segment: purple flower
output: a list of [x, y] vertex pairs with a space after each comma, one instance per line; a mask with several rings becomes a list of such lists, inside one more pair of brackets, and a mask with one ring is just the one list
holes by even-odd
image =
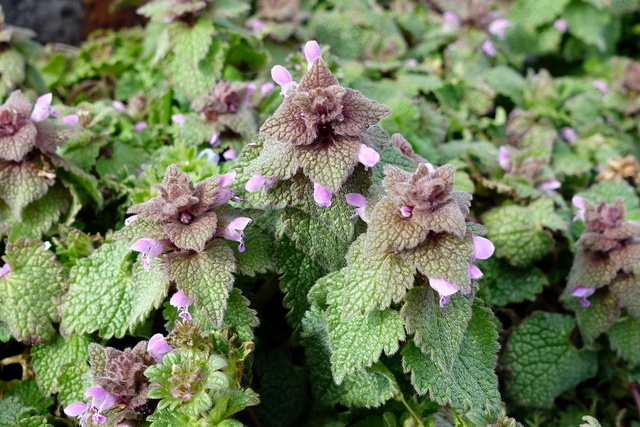
[[575, 195], [577, 196], [573, 196], [572, 201], [572, 203], [576, 208], [577, 206], [578, 210], [575, 215], [573, 219], [574, 222], [578, 220], [585, 221], [585, 211], [584, 200], [582, 197]]
[[244, 238], [245, 236], [243, 231], [248, 224], [252, 221], [250, 218], [244, 217], [238, 217], [229, 223], [222, 231], [220, 236], [226, 239], [239, 242], [238, 251], [243, 253], [245, 250]]
[[0, 269], [0, 278], [2, 277], [11, 271], [10, 265], [8, 264], [4, 264]]
[[511, 164], [510, 155], [509, 151], [506, 146], [501, 146], [499, 150], [499, 153], [496, 159], [501, 168], [506, 172], [509, 172], [511, 169]]
[[578, 140], [578, 136], [576, 131], [573, 128], [569, 127], [564, 127], [560, 129], [560, 136], [565, 140], [571, 144], [573, 144]]
[[260, 175], [255, 175], [247, 181], [245, 185], [245, 189], [250, 192], [253, 192], [263, 188], [263, 192], [266, 193], [268, 187], [274, 184], [278, 180], [274, 178], [266, 178]]
[[118, 111], [122, 113], [126, 113], [127, 111], [125, 105], [120, 101], [115, 100], [115, 101], [112, 102], [112, 106]]
[[101, 414], [108, 410], [118, 403], [122, 401], [121, 397], [113, 394], [98, 386], [87, 389], [84, 394], [86, 398], [91, 398], [91, 404], [87, 404], [83, 402], [75, 402], [67, 406], [64, 410], [66, 415], [79, 418], [81, 427], [89, 426], [89, 416], [94, 424], [104, 424], [107, 418]]
[[553, 24], [553, 27], [559, 31], [559, 32], [564, 33], [568, 30], [568, 24], [566, 20], [562, 18], [558, 18]]
[[456, 14], [452, 12], [447, 11], [443, 13], [444, 22], [443, 29], [445, 31], [450, 31], [457, 30], [460, 26], [460, 20], [459, 18]]
[[155, 257], [159, 255], [163, 252], [164, 248], [164, 244], [162, 242], [152, 239], [144, 239], [139, 239], [131, 246], [131, 250], [137, 251], [142, 254], [142, 265], [147, 272], [150, 268], [150, 259]]
[[469, 264], [469, 275], [470, 279], [478, 279], [484, 276], [481, 270], [476, 266], [472, 264]]
[[180, 125], [184, 123], [186, 119], [184, 115], [182, 114], [175, 114], [171, 116], [172, 121], [177, 124]]
[[213, 132], [210, 136], [209, 140], [209, 144], [215, 147], [220, 145], [221, 142], [219, 138], [220, 134], [220, 132]]
[[358, 161], [365, 166], [365, 171], [372, 167], [376, 165], [380, 159], [380, 155], [376, 151], [369, 147], [364, 144], [360, 144], [357, 154]]
[[488, 29], [489, 33], [493, 34], [501, 40], [504, 40], [505, 36], [505, 29], [509, 27], [513, 24], [509, 20], [501, 18], [502, 19], [497, 19], [490, 23]]
[[494, 57], [498, 54], [491, 39], [487, 39], [482, 43], [481, 48], [484, 53], [489, 56]]
[[122, 399], [120, 397], [111, 393], [99, 386], [95, 386], [88, 389], [84, 392], [85, 397], [92, 397], [91, 408], [95, 411], [99, 413], [106, 411], [110, 409]]
[[41, 96], [37, 99], [30, 117], [31, 121], [38, 122], [45, 120], [51, 115], [57, 116], [57, 113], [51, 109], [52, 94], [50, 93]]
[[217, 163], [220, 161], [220, 155], [216, 153], [210, 148], [206, 148], [202, 150], [197, 154], [197, 158], [199, 158], [206, 157], [208, 162], [212, 162]]
[[226, 160], [228, 161], [233, 160], [237, 158], [237, 155], [235, 151], [231, 148], [222, 153], [222, 157]]
[[473, 236], [473, 260], [479, 259], [482, 260], [487, 259], [493, 255], [495, 248], [493, 244], [489, 239], [479, 236]]
[[537, 185], [536, 188], [540, 191], [546, 194], [550, 194], [555, 190], [561, 188], [561, 183], [557, 180], [553, 179], [551, 180], [547, 180]]
[[147, 352], [155, 359], [157, 363], [162, 363], [164, 355], [172, 351], [172, 347], [168, 344], [165, 338], [162, 334], [159, 333], [152, 336], [149, 340], [147, 346]]
[[140, 121], [135, 124], [134, 127], [135, 132], [139, 133], [140, 132], [148, 127], [148, 124], [145, 122], [144, 121]]
[[321, 58], [321, 50], [319, 44], [315, 40], [311, 40], [306, 43], [304, 49], [305, 56], [308, 63], [308, 67], [311, 68], [311, 66], [316, 59]]
[[260, 94], [263, 98], [266, 96], [273, 90], [275, 86], [274, 84], [270, 82], [265, 82], [267, 83], [263, 83], [260, 88]]
[[401, 207], [400, 212], [401, 216], [404, 218], [409, 218], [412, 216], [412, 212], [414, 208], [413, 206], [405, 205]]
[[170, 305], [176, 307], [180, 312], [179, 317], [183, 318], [187, 320], [191, 320], [192, 318], [188, 311], [189, 306], [193, 303], [195, 299], [188, 299], [182, 291], [178, 290], [170, 299]]
[[125, 226], [127, 226], [131, 224], [137, 220], [139, 219], [138, 215], [133, 215], [127, 218], [126, 218], [124, 222]]
[[329, 190], [323, 187], [319, 183], [314, 183], [314, 199], [320, 207], [327, 207], [331, 206], [331, 202], [332, 194]]
[[281, 94], [286, 95], [289, 90], [298, 84], [292, 79], [291, 75], [287, 69], [279, 65], [277, 65], [272, 68], [271, 73], [272, 78], [276, 83], [282, 87]]
[[66, 415], [74, 417], [78, 416], [86, 412], [89, 407], [89, 404], [82, 402], [77, 401], [65, 407], [64, 412]]
[[580, 303], [585, 308], [590, 306], [592, 304], [586, 299], [590, 296], [594, 294], [596, 289], [594, 288], [586, 288], [581, 286], [577, 286], [571, 293], [572, 296], [576, 297], [581, 298]]
[[75, 114], [71, 114], [73, 115], [68, 115], [63, 117], [61, 120], [62, 122], [66, 124], [75, 125], [79, 123], [79, 116]]
[[354, 215], [350, 216], [353, 218], [358, 215], [363, 221], [368, 222], [365, 211], [367, 204], [367, 200], [363, 195], [356, 193], [350, 193], [346, 195], [346, 202], [350, 205], [356, 207]]
[[431, 287], [439, 293], [440, 297], [439, 306], [443, 307], [450, 302], [450, 296], [454, 294], [460, 290], [455, 284], [442, 279], [433, 278], [429, 278], [429, 283]]
[[604, 80], [596, 80], [592, 82], [592, 86], [599, 90], [602, 94], [603, 96], [607, 96], [609, 94], [609, 90], [608, 85]]
[[256, 19], [252, 21], [250, 25], [251, 26], [251, 30], [255, 33], [260, 33], [264, 27], [265, 25], [264, 21], [257, 19]]

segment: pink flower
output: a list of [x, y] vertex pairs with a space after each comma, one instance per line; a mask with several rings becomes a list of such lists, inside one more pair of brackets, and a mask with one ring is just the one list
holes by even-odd
[[264, 21], [257, 19], [256, 19], [252, 21], [250, 25], [251, 26], [251, 30], [255, 33], [260, 33], [264, 27], [265, 25]]
[[139, 219], [138, 215], [133, 215], [127, 218], [126, 218], [124, 222], [125, 226], [127, 226], [131, 224], [137, 220]]
[[364, 144], [360, 144], [357, 154], [358, 161], [364, 165], [366, 171], [371, 167], [375, 166], [380, 159], [380, 155], [374, 150]]
[[444, 22], [443, 29], [443, 30], [448, 32], [449, 31], [457, 30], [460, 26], [460, 20], [456, 14], [452, 12], [447, 11], [443, 13]]
[[499, 150], [499, 153], [496, 159], [501, 168], [506, 172], [509, 172], [511, 169], [511, 165], [510, 154], [506, 146], [501, 146]]
[[147, 272], [150, 268], [150, 259], [155, 257], [159, 255], [163, 252], [164, 248], [164, 244], [162, 242], [152, 239], [146, 239], [142, 238], [144, 239], [139, 239], [131, 246], [131, 250], [137, 251], [142, 254], [142, 265]]
[[489, 33], [493, 34], [501, 40], [504, 40], [505, 36], [505, 29], [509, 27], [513, 24], [509, 20], [501, 18], [502, 19], [497, 19], [490, 23], [488, 29]]
[[553, 23], [553, 27], [559, 31], [559, 32], [564, 33], [568, 30], [568, 23], [565, 19], [561, 18], [559, 18]]
[[37, 122], [42, 121], [46, 119], [51, 115], [57, 116], [57, 113], [51, 109], [52, 95], [51, 93], [40, 96], [38, 99], [37, 99], [30, 117], [32, 121]]
[[585, 211], [584, 200], [582, 197], [575, 195], [577, 196], [573, 196], [572, 200], [572, 204], [576, 207], [578, 208], [578, 210], [575, 215], [573, 219], [574, 222], [578, 220], [585, 221]]
[[220, 134], [220, 132], [214, 132], [210, 135], [209, 140], [209, 144], [215, 147], [220, 145], [221, 142], [219, 138]]
[[175, 123], [180, 125], [184, 123], [186, 119], [186, 117], [182, 114], [175, 114], [171, 116], [172, 121]]
[[561, 183], [557, 180], [553, 179], [551, 180], [547, 180], [537, 185], [536, 188], [540, 191], [546, 194], [550, 194], [555, 190], [561, 188]]
[[281, 94], [286, 95], [289, 90], [298, 84], [292, 79], [291, 75], [287, 69], [279, 65], [277, 65], [272, 68], [271, 73], [272, 78], [276, 83], [282, 87]]
[[578, 140], [578, 136], [576, 132], [573, 128], [569, 127], [564, 127], [560, 129], [560, 136], [565, 140], [571, 144], [573, 144]]
[[487, 55], [491, 57], [495, 57], [497, 54], [493, 41], [491, 39], [487, 39], [482, 43], [481, 47], [482, 51]]
[[487, 259], [493, 255], [495, 248], [493, 244], [489, 239], [479, 236], [473, 236], [473, 260], [480, 259], [482, 260]]
[[112, 102], [112, 106], [118, 111], [122, 113], [126, 113], [127, 111], [125, 105], [120, 101], [115, 100], [115, 101]]
[[329, 190], [323, 187], [319, 183], [314, 183], [314, 199], [320, 207], [327, 207], [331, 206], [331, 202], [332, 194]]
[[429, 283], [431, 287], [439, 293], [440, 297], [439, 306], [443, 307], [450, 302], [450, 296], [458, 292], [459, 288], [454, 284], [443, 279], [429, 278]]
[[591, 305], [587, 298], [595, 293], [596, 288], [586, 288], [581, 286], [577, 286], [571, 293], [572, 296], [576, 297], [581, 298], [580, 302], [583, 307], [588, 307]]
[[68, 115], [63, 117], [61, 120], [62, 122], [66, 124], [75, 125], [79, 123], [79, 116], [75, 114], [71, 114], [73, 115]]
[[229, 240], [240, 242], [238, 249], [239, 252], [244, 252], [245, 250], [244, 238], [245, 236], [243, 232], [245, 228], [252, 220], [246, 217], [238, 217], [232, 221], [225, 227], [220, 235], [222, 237]]
[[401, 207], [400, 212], [402, 217], [405, 218], [410, 218], [412, 215], [413, 206], [411, 206], [405, 205]]
[[321, 58], [321, 50], [319, 44], [315, 40], [311, 40], [306, 43], [304, 49], [305, 56], [308, 63], [308, 67], [311, 68], [311, 66], [316, 59]]
[[177, 308], [180, 312], [179, 317], [183, 318], [187, 320], [191, 320], [192, 318], [188, 311], [189, 306], [194, 303], [194, 299], [188, 299], [182, 291], [178, 290], [171, 298], [169, 302], [173, 306]]
[[255, 175], [247, 181], [245, 185], [245, 189], [250, 192], [253, 192], [263, 188], [263, 192], [266, 193], [268, 187], [274, 184], [277, 180], [274, 178], [266, 178], [260, 175]]
[[164, 355], [172, 351], [172, 347], [168, 344], [165, 338], [162, 334], [159, 333], [152, 336], [149, 340], [147, 346], [147, 352], [155, 359], [157, 363], [162, 363]]
[[225, 188], [232, 184], [236, 176], [236, 172], [230, 172], [226, 174], [221, 175], [219, 183], [219, 189], [214, 201], [212, 202], [212, 206], [219, 206], [228, 202], [229, 200], [234, 199], [235, 195], [233, 191], [227, 188]]
[[82, 402], [75, 402], [65, 407], [64, 412], [66, 415], [74, 417], [82, 414], [86, 412], [89, 407], [89, 404]]
[[10, 265], [8, 264], [4, 264], [0, 269], [0, 278], [2, 277], [11, 271]]
[[350, 216], [353, 218], [358, 215], [363, 221], [368, 222], [365, 211], [367, 204], [367, 200], [363, 195], [356, 193], [350, 193], [346, 195], [346, 202], [350, 205], [356, 207], [354, 215]]
[[263, 98], [269, 94], [274, 88], [275, 86], [273, 83], [269, 82], [262, 84], [260, 88], [260, 94], [262, 98]]
[[592, 86], [599, 90], [602, 94], [603, 96], [607, 96], [609, 94], [609, 90], [608, 85], [604, 80], [596, 80], [592, 82]]
[[139, 133], [140, 132], [148, 127], [148, 124], [145, 122], [144, 121], [140, 121], [135, 124], [134, 127], [135, 132]]
[[197, 154], [197, 158], [199, 158], [206, 157], [208, 162], [212, 162], [217, 163], [220, 161], [220, 155], [216, 153], [210, 148], [206, 148], [202, 150]]
[[231, 149], [228, 149], [222, 153], [222, 157], [226, 160], [228, 161], [236, 159], [237, 156], [235, 150]]

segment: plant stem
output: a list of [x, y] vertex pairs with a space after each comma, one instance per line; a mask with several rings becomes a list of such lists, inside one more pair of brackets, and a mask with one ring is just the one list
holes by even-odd
[[399, 393], [396, 397], [396, 399], [399, 399], [403, 404], [409, 412], [414, 420], [416, 421], [418, 426], [421, 427], [425, 427], [424, 424], [418, 415], [417, 415], [406, 401], [402, 393]]
[[630, 383], [628, 388], [630, 390], [635, 402], [638, 413], [639, 415], [640, 413], [640, 393], [638, 390], [638, 385], [636, 381]]

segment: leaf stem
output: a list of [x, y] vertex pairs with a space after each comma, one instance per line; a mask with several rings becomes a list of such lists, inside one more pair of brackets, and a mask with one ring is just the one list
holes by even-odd
[[638, 413], [639, 415], [640, 413], [640, 393], [638, 390], [638, 386], [637, 382], [634, 381], [629, 384], [629, 389], [632, 395], [635, 402]]
[[406, 408], [417, 423], [417, 426], [421, 427], [425, 427], [424, 424], [420, 418], [413, 410], [410, 406], [405, 400], [402, 392], [400, 392], [396, 397], [396, 399], [400, 401]]

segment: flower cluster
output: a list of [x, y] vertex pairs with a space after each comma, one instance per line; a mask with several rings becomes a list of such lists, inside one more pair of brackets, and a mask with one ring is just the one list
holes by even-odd
[[[359, 162], [367, 169], [375, 165], [380, 157], [365, 134], [368, 129], [390, 113], [388, 107], [366, 98], [358, 91], [341, 87], [321, 57], [320, 47], [314, 40], [305, 44], [305, 54], [310, 68], [299, 83], [295, 82], [288, 71], [283, 66], [274, 66], [272, 76], [281, 87], [285, 99], [274, 115], [265, 121], [259, 132], [263, 145], [259, 156], [249, 169], [255, 172], [245, 187], [249, 191], [255, 191], [281, 180], [289, 179], [300, 169], [313, 184], [315, 201], [321, 206], [330, 206], [332, 194], [340, 190]], [[274, 164], [274, 159], [278, 159], [279, 166]]]
[[234, 180], [235, 174], [215, 175], [195, 185], [188, 176], [174, 164], [167, 168], [163, 182], [155, 187], [160, 191], [161, 195], [144, 203], [131, 206], [127, 211], [138, 215], [127, 219], [129, 224], [143, 220], [160, 226], [160, 232], [150, 238], [138, 239], [131, 248], [142, 253], [144, 267], [149, 268], [149, 259], [162, 253], [165, 247], [170, 247], [185, 251], [202, 252], [209, 241], [215, 237], [221, 237], [239, 242], [239, 250], [244, 251], [244, 229], [251, 220], [245, 217], [233, 217], [228, 209], [221, 208], [230, 200], [235, 199], [234, 193], [228, 188]]
[[625, 297], [626, 292], [621, 289], [630, 277], [634, 276], [640, 261], [640, 223], [634, 221], [624, 220], [625, 210], [623, 199], [617, 198], [612, 205], [602, 201], [596, 205], [581, 197], [575, 196], [572, 201], [578, 209], [574, 221], [579, 220], [583, 221], [586, 228], [574, 246], [578, 250], [571, 269], [568, 281], [567, 291], [570, 295], [580, 298], [582, 307], [590, 307], [590, 302], [586, 299], [595, 293], [598, 288], [607, 286], [613, 295], [618, 301], [619, 306], [623, 307], [630, 303]]

